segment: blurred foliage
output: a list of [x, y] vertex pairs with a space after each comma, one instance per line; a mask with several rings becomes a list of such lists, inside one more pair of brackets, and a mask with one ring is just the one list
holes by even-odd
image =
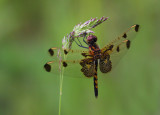
[[46, 62], [51, 60], [48, 55], [47, 50], [51, 47], [61, 47], [62, 39], [67, 33], [71, 32], [74, 26], [80, 22], [84, 22], [92, 18], [105, 16], [110, 18], [105, 22], [94, 29], [95, 33], [98, 37], [98, 43], [102, 47], [110, 41], [118, 36], [133, 24], [141, 24], [141, 29], [138, 35], [135, 39], [130, 50], [111, 73], [104, 76], [99, 76], [99, 95], [98, 99], [95, 99], [93, 89], [93, 79], [76, 79], [68, 77], [64, 78], [62, 101], [62, 115], [90, 115], [159, 115], [160, 113], [159, 107], [160, 103], [159, 97], [160, 95], [159, 79], [160, 73], [159, 69], [160, 67], [160, 41], [159, 37], [160, 17], [160, 2], [155, 0], [136, 0], [132, 1], [124, 0], [120, 1], [116, 0], [108, 1], [110, 0], [82, 0], [78, 1], [72, 0], [33, 0], [17, 0], [13, 1], [5, 0], [1, 0], [0, 3], [0, 80], [0, 115], [58, 115], [59, 85], [59, 76], [45, 72], [43, 66]]

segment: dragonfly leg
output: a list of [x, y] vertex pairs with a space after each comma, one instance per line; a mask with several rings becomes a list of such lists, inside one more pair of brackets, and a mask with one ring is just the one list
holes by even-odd
[[78, 46], [83, 48], [90, 49], [87, 47], [83, 46], [78, 38], [77, 38], [79, 42], [79, 44], [75, 41], [77, 40], [74, 40]]
[[78, 37], [77, 38], [78, 40], [81, 46], [82, 46], [82, 45]]
[[87, 39], [85, 35], [84, 37], [83, 40], [84, 43], [88, 45], [88, 44], [85, 39]]

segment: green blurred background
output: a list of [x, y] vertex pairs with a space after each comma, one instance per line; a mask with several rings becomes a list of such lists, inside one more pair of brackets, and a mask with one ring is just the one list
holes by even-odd
[[51, 47], [61, 47], [62, 38], [70, 32], [76, 24], [87, 21], [91, 18], [106, 16], [110, 18], [107, 21], [94, 29], [99, 39], [98, 43], [99, 43], [101, 47], [118, 36], [133, 24], [141, 24], [141, 30], [132, 43], [132, 46], [130, 50], [122, 59], [115, 69], [111, 73], [104, 76], [99, 76], [99, 96], [97, 100], [94, 96], [93, 85], [93, 79], [85, 79], [68, 77], [64, 77], [61, 113], [63, 115], [144, 115], [160, 115], [160, 89], [159, 85], [160, 79], [160, 41], [159, 37], [160, 17], [160, 2], [156, 0], [118, 0], [81, 0], [79, 1], [71, 0], [17, 0], [13, 1], [9, 0], [1, 0], [0, 3], [0, 115], [58, 115], [59, 99], [59, 76], [57, 75], [47, 73], [43, 68], [43, 66], [46, 62], [51, 60], [48, 55], [47, 50]]

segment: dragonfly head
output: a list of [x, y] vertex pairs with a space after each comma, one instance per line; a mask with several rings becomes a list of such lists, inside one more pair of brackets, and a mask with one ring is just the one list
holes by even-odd
[[97, 41], [97, 37], [93, 35], [89, 35], [87, 38], [87, 43], [92, 45], [93, 44]]

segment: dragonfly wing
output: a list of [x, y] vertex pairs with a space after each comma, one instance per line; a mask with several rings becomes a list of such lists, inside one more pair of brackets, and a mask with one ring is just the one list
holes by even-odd
[[131, 42], [136, 34], [139, 30], [139, 25], [134, 25], [129, 28], [129, 29], [116, 39], [114, 40], [108, 45], [101, 49], [101, 54], [104, 55], [109, 55], [110, 57], [110, 61], [112, 68], [118, 63], [122, 56], [123, 57], [126, 53], [129, 48], [130, 48], [131, 44]]
[[[44, 66], [45, 70], [48, 72], [50, 72], [54, 74], [59, 75], [63, 68], [64, 70], [64, 76], [77, 77], [90, 77], [89, 73], [93, 73], [91, 72], [93, 67], [92, 68], [91, 58], [88, 59], [87, 55], [89, 55], [88, 52], [89, 51], [79, 50], [71, 50], [71, 51], [67, 53], [63, 50], [62, 50], [55, 48], [51, 48], [53, 49], [49, 49], [49, 54], [51, 51], [51, 54], [49, 55], [53, 56], [53, 61], [47, 62]], [[50, 55], [53, 54], [55, 55]], [[55, 53], [52, 53], [53, 52]]]

